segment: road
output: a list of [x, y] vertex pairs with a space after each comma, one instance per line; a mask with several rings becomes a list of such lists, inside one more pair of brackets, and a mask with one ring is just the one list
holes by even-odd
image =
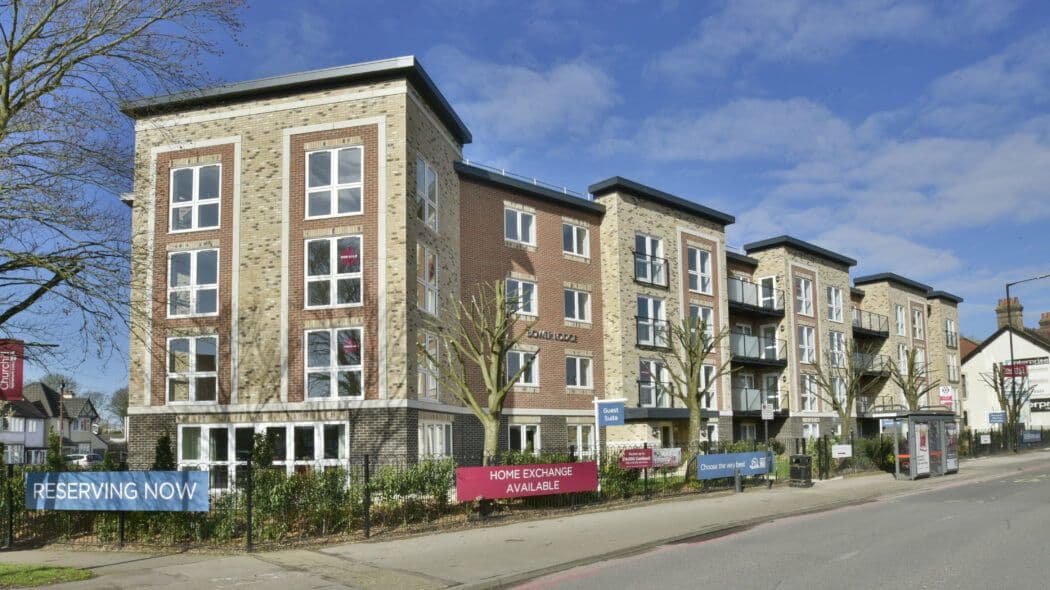
[[883, 499], [869, 504], [781, 520], [719, 538], [663, 546], [635, 556], [585, 566], [544, 577], [519, 587], [523, 589], [695, 588], [704, 587], [741, 589], [888, 588], [1047, 588], [1050, 580], [1050, 467], [985, 482], [946, 486], [933, 491]]

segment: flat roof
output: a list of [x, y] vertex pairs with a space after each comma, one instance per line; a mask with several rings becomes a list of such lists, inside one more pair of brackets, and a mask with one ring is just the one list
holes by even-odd
[[744, 248], [748, 254], [780, 247], [788, 247], [847, 266], [855, 266], [858, 262], [854, 259], [788, 235], [782, 235], [775, 237], [745, 244]]
[[470, 144], [473, 139], [469, 130], [439, 90], [415, 56], [399, 57], [264, 78], [195, 90], [128, 101], [121, 105], [122, 112], [135, 119], [218, 104], [284, 94], [327, 89], [355, 83], [399, 78], [403, 77], [410, 81], [427, 103], [461, 144]]
[[871, 284], [881, 282], [891, 282], [909, 288], [920, 291], [925, 294], [927, 294], [932, 291], [932, 287], [891, 272], [878, 273], [854, 278], [854, 284], [857, 285]]
[[757, 267], [759, 263], [757, 259], [728, 250], [726, 250], [726, 257], [727, 261], [737, 262], [745, 264], [750, 266]]
[[964, 302], [963, 298], [945, 291], [939, 290], [930, 291], [927, 295], [927, 299], [942, 299], [954, 302], [954, 303], [958, 304]]
[[599, 203], [564, 193], [542, 186], [530, 183], [480, 167], [456, 160], [454, 167], [457, 173], [475, 180], [506, 189], [511, 190], [547, 201], [580, 209], [593, 213], [604, 214], [606, 208]]
[[706, 207], [697, 203], [622, 177], [614, 176], [590, 185], [587, 190], [596, 197], [613, 192], [623, 191], [653, 202], [708, 219], [724, 226], [735, 223], [735, 217], [731, 215]]

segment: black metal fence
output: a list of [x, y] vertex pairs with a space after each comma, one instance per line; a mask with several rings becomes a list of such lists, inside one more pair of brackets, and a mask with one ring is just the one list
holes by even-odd
[[[6, 547], [38, 546], [48, 544], [149, 548], [225, 547], [247, 549], [346, 541], [394, 532], [465, 527], [486, 519], [514, 519], [554, 511], [569, 511], [588, 506], [732, 490], [734, 479], [698, 481], [686, 477], [687, 470], [695, 471], [695, 463], [683, 456], [683, 465], [642, 470], [621, 468], [618, 461], [624, 449], [611, 449], [601, 457], [599, 475], [600, 491], [497, 500], [485, 503], [484, 510], [475, 502], [457, 503], [455, 496], [455, 467], [482, 465], [481, 457], [421, 459], [405, 455], [354, 455], [336, 465], [287, 472], [286, 467], [235, 466], [235, 482], [227, 488], [212, 490], [209, 512], [162, 512], [41, 511], [25, 509], [25, 475], [35, 467], [11, 466], [3, 480], [4, 492], [0, 497]], [[572, 447], [563, 452], [503, 453], [488, 464], [534, 464], [595, 460], [594, 453], [577, 453]], [[704, 451], [731, 452], [765, 448], [761, 443], [713, 443]], [[744, 486], [763, 484], [777, 475], [744, 479]]]

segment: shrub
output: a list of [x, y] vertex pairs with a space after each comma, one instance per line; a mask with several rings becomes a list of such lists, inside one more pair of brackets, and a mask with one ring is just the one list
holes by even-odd
[[155, 450], [155, 459], [151, 468], [153, 471], [171, 471], [176, 469], [176, 463], [170, 438], [166, 433], [157, 439]]
[[600, 477], [603, 493], [614, 497], [627, 498], [633, 493], [641, 474], [641, 470], [635, 469], [624, 469], [619, 466], [619, 453], [615, 455], [610, 455], [607, 460], [602, 463]]

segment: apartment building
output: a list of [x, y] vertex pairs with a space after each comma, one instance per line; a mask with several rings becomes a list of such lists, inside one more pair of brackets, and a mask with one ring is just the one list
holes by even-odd
[[[277, 443], [276, 463], [291, 472], [340, 464], [353, 452], [480, 459], [481, 425], [441, 384], [417, 347], [441, 354], [435, 333], [479, 284], [502, 280], [522, 302], [518, 314], [534, 324], [508, 360], [508, 367], [528, 367], [506, 401], [500, 448], [527, 451], [573, 447], [585, 454], [594, 448], [593, 400], [625, 398], [627, 425], [607, 431], [611, 444], [679, 445], [687, 436], [688, 413], [664, 391], [669, 322], [701, 316], [715, 333], [731, 332], [710, 360], [712, 370], [728, 358], [734, 371], [712, 382], [702, 432], [710, 439], [755, 438], [761, 431], [758, 409], [768, 402], [777, 410], [770, 434], [784, 439], [835, 432], [834, 414], [811, 395], [810, 365], [825, 350], [840, 351], [863, 331], [866, 318], [898, 300], [910, 310], [921, 301], [922, 326], [936, 305], [937, 321], [957, 321], [951, 297], [885, 280], [869, 280], [862, 293], [849, 285], [852, 259], [786, 235], [746, 245], [744, 254], [726, 250], [725, 229], [735, 217], [618, 176], [592, 184], [587, 196], [467, 162], [461, 153], [471, 134], [414, 57], [405, 57], [260, 80], [128, 103], [123, 110], [136, 121], [135, 188], [125, 199], [132, 206], [133, 254], [132, 309], [144, 319], [132, 335], [128, 443], [131, 466], [149, 467], [159, 435], [173, 439], [181, 469], [209, 469], [214, 487], [231, 486], [257, 432]], [[882, 355], [893, 349], [891, 334], [876, 333]], [[466, 377], [481, 391], [479, 374]]]

